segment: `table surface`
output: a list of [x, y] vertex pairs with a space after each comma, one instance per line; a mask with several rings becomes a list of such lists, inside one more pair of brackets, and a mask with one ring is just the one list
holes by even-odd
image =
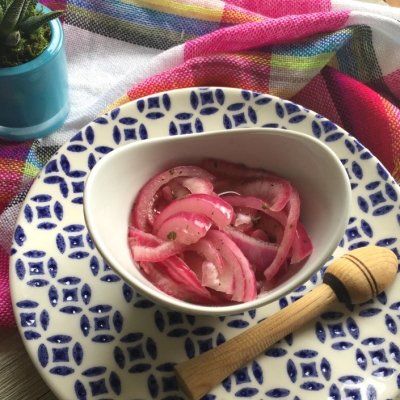
[[50, 390], [39, 374], [26, 351], [19, 332], [16, 328], [6, 328], [0, 327], [0, 400], [57, 400], [57, 398]]
[[[48, 387], [33, 364], [25, 348], [17, 328], [8, 328], [0, 327], [0, 400], [58, 400]], [[386, 0], [387, 5], [400, 7], [400, 0]], [[382, 0], [359, 0], [372, 3], [384, 4]], [[400, 400], [400, 393], [397, 398], [392, 400]]]

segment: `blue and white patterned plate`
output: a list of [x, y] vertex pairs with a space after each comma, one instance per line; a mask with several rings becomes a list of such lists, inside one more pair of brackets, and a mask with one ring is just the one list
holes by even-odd
[[[35, 364], [49, 386], [60, 399], [150, 399], [178, 400], [186, 398], [178, 389], [173, 370], [173, 365], [218, 345], [299, 298], [321, 283], [324, 268], [305, 285], [273, 304], [257, 310], [222, 318], [183, 315], [155, 305], [132, 290], [105, 264], [94, 247], [84, 223], [82, 201], [85, 180], [90, 170], [103, 155], [131, 141], [170, 135], [187, 134], [238, 127], [280, 127], [302, 132], [319, 138], [335, 152], [345, 166], [352, 184], [353, 202], [348, 228], [335, 254], [335, 258], [352, 249], [370, 244], [388, 247], [399, 256], [400, 191], [393, 179], [376, 158], [356, 140], [329, 120], [290, 102], [270, 96], [236, 89], [216, 88], [190, 88], [150, 96], [117, 108], [86, 126], [58, 151], [45, 167], [30, 190], [18, 219], [13, 242], [10, 270], [14, 310], [25, 345]], [[394, 399], [399, 392], [400, 382], [400, 282], [398, 278], [388, 291], [363, 305], [348, 308], [339, 306], [278, 343], [231, 376], [204, 398], [223, 400], [238, 398], [303, 400], [340, 399]]]

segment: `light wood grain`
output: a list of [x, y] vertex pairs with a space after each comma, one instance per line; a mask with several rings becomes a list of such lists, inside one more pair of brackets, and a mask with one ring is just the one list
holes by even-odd
[[396, 7], [400, 7], [400, 0], [385, 0], [388, 5]]
[[37, 371], [26, 351], [19, 333], [16, 328], [8, 328], [0, 327], [0, 400], [58, 400], [47, 386]]
[[324, 283], [303, 297], [256, 325], [217, 347], [196, 357], [176, 365], [175, 370], [179, 386], [190, 399], [198, 400], [206, 394], [235, 371], [242, 367], [275, 343], [329, 309], [330, 305], [338, 300], [342, 302], [354, 304], [364, 303], [384, 291], [393, 281], [397, 274], [398, 265], [397, 258], [391, 250], [376, 246], [368, 246], [354, 250], [331, 263], [324, 274]]
[[324, 312], [329, 305], [337, 300], [336, 296], [329, 286], [322, 285], [294, 303], [230, 340], [194, 358], [190, 359], [175, 366], [175, 371], [179, 386], [186, 395], [192, 400], [198, 400], [210, 391], [232, 373], [245, 365], [269, 347], [307, 322]]

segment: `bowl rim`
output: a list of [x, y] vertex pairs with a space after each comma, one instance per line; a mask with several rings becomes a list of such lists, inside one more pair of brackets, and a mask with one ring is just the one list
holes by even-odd
[[[85, 223], [94, 245], [101, 256], [112, 269], [129, 285], [140, 294], [157, 304], [174, 310], [188, 314], [205, 315], [218, 317], [236, 314], [265, 306], [292, 292], [310, 279], [312, 275], [325, 265], [336, 249], [346, 229], [350, 213], [352, 196], [350, 182], [345, 168], [333, 150], [320, 140], [310, 135], [292, 130], [277, 128], [237, 128], [229, 130], [214, 130], [191, 135], [166, 136], [137, 141], [117, 148], [100, 159], [89, 173], [85, 185], [83, 196], [83, 211]], [[275, 290], [269, 297], [268, 301], [265, 300], [267, 296], [260, 296], [249, 302], [239, 303], [223, 306], [208, 306], [189, 303], [166, 294], [149, 282], [154, 287], [150, 288], [136, 282], [135, 278], [125, 269], [103, 245], [103, 241], [92, 224], [92, 215], [90, 207], [92, 188], [99, 171], [121, 153], [130, 152], [133, 146], [146, 146], [150, 139], [153, 145], [159, 142], [170, 141], [190, 140], [189, 138], [200, 135], [204, 138], [216, 134], [226, 136], [233, 134], [238, 134], [244, 131], [253, 133], [266, 134], [276, 132], [289, 138], [298, 137], [313, 143], [322, 148], [329, 154], [337, 166], [344, 183], [343, 187], [346, 195], [343, 199], [342, 216], [336, 225], [336, 230], [325, 250], [315, 262], [315, 266], [305, 275], [301, 278], [293, 279], [291, 283]]]

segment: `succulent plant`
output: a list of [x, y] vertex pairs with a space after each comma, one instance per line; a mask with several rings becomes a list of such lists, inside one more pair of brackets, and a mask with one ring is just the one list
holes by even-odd
[[48, 13], [32, 13], [32, 9], [35, 9], [37, 4], [37, 0], [0, 0], [0, 44], [3, 44], [9, 47], [17, 46], [21, 38], [21, 34], [29, 35], [48, 22], [62, 15], [63, 11], [52, 11]]

